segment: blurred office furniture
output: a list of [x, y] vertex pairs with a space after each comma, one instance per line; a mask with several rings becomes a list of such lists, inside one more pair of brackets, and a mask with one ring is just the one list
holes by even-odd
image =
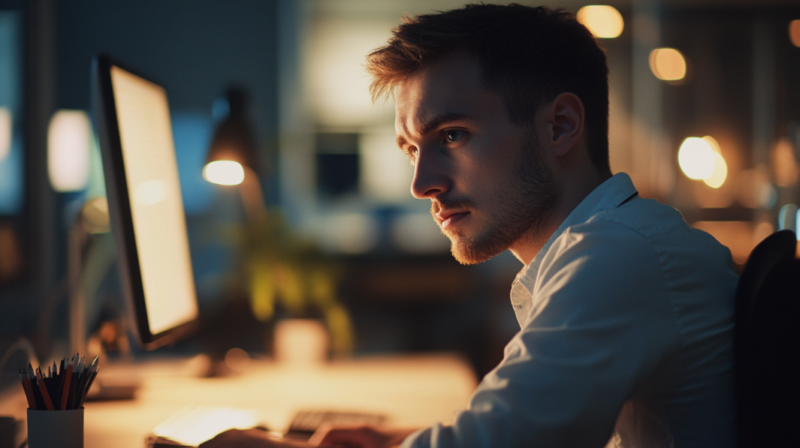
[[387, 415], [387, 425], [402, 427], [424, 427], [440, 421], [451, 422], [457, 410], [464, 409], [477, 382], [469, 366], [457, 356], [439, 354], [427, 356], [378, 357], [335, 361], [312, 368], [289, 367], [267, 360], [251, 360], [241, 376], [221, 378], [201, 378], [196, 375], [197, 364], [195, 359], [183, 360], [170, 359], [142, 364], [127, 373], [141, 375], [142, 385], [135, 400], [87, 403], [85, 410], [85, 448], [113, 447], [120, 448], [142, 448], [147, 433], [186, 406], [229, 406], [257, 411], [271, 430], [285, 431], [296, 412], [302, 409], [313, 409], [372, 412]]
[[738, 438], [740, 447], [798, 446], [797, 429], [800, 425], [800, 327], [800, 260], [795, 258], [797, 241], [794, 232], [785, 230], [769, 236], [753, 250], [741, 276], [736, 295], [735, 348], [736, 394], [738, 410]]

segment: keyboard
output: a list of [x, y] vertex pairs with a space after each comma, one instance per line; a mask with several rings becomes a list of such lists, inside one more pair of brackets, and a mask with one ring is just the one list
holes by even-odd
[[386, 416], [381, 414], [371, 413], [330, 410], [300, 410], [293, 418], [285, 437], [300, 440], [308, 440], [319, 427], [324, 423], [328, 423], [340, 425], [367, 425], [378, 426], [385, 422]]

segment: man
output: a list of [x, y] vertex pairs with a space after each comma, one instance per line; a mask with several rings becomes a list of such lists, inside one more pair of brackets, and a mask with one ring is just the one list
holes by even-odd
[[[465, 411], [458, 414], [452, 426], [437, 425], [413, 433], [375, 428], [343, 428], [321, 431], [311, 441], [334, 446], [475, 447], [537, 446], [556, 447], [644, 446], [649, 447], [723, 447], [735, 445], [732, 368], [732, 329], [733, 297], [737, 279], [728, 251], [707, 234], [689, 228], [676, 210], [639, 197], [627, 174], [611, 175], [608, 160], [608, 97], [606, 57], [589, 32], [567, 12], [515, 5], [473, 5], [457, 10], [405, 20], [386, 46], [368, 56], [374, 96], [395, 95], [397, 143], [415, 164], [412, 195], [432, 202], [432, 216], [452, 242], [452, 253], [462, 264], [480, 263], [508, 249], [525, 265], [512, 286], [511, 301], [522, 330], [507, 344], [503, 361], [483, 379]], [[225, 433], [218, 440], [248, 446], [246, 433]]]

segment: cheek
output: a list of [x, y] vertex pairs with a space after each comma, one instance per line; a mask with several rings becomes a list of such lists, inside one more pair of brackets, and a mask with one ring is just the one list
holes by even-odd
[[488, 139], [484, 142], [478, 142], [481, 146], [476, 146], [476, 150], [471, 152], [470, 157], [465, 157], [462, 165], [464, 173], [468, 175], [475, 182], [490, 188], [494, 185], [507, 185], [509, 180], [514, 178], [515, 167], [521, 160], [520, 156], [521, 144], [517, 138], [502, 138]]

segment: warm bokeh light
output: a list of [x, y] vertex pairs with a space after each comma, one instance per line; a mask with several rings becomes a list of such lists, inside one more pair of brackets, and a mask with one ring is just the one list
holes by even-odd
[[681, 80], [686, 76], [687, 65], [684, 57], [678, 50], [671, 48], [661, 48], [653, 50], [650, 54], [649, 61], [650, 67], [653, 73], [658, 79], [666, 81], [676, 81]]
[[727, 178], [728, 170], [725, 160], [720, 153], [714, 152], [714, 167], [711, 175], [703, 180], [705, 184], [712, 188], [717, 189], [721, 187], [725, 182]]
[[800, 168], [795, 157], [792, 142], [787, 138], [781, 138], [774, 147], [771, 153], [771, 159], [775, 183], [781, 187], [786, 187], [794, 185], [798, 182], [798, 177], [800, 177]]
[[685, 139], [680, 148], [678, 154], [678, 159], [679, 165], [684, 174], [691, 179], [700, 180], [709, 178], [714, 173], [715, 159], [715, 152], [710, 144], [702, 138], [694, 137], [690, 137]]
[[60, 192], [78, 191], [84, 189], [89, 179], [91, 136], [91, 126], [88, 116], [84, 111], [76, 110], [62, 110], [55, 113], [50, 122], [48, 130], [48, 170], [50, 182], [55, 191]]
[[0, 107], [0, 162], [4, 160], [8, 155], [10, 151], [12, 138], [12, 116], [9, 109], [4, 107]]
[[621, 34], [624, 28], [624, 21], [618, 10], [611, 6], [607, 5], [590, 5], [582, 7], [578, 12], [577, 17], [578, 21], [588, 28], [596, 38], [616, 38]]
[[718, 142], [713, 137], [709, 136], [705, 136], [701, 139], [708, 143], [713, 151], [719, 154], [722, 154], [721, 148]]
[[793, 45], [800, 48], [800, 20], [794, 20], [790, 22], [789, 31], [790, 39]]
[[712, 136], [705, 136], [701, 139], [707, 143], [708, 143], [714, 153], [714, 167], [711, 175], [703, 180], [705, 184], [712, 188], [717, 189], [721, 187], [725, 182], [727, 178], [728, 170], [727, 164], [722, 154], [721, 148], [718, 142]]
[[238, 162], [222, 160], [208, 163], [203, 170], [203, 175], [206, 180], [212, 183], [231, 186], [234, 185], [238, 185], [242, 183], [245, 175], [243, 167]]

